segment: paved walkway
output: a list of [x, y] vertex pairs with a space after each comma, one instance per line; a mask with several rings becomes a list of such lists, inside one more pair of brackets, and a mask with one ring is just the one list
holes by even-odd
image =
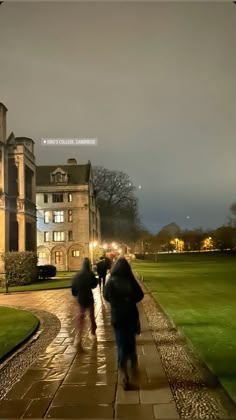
[[79, 351], [76, 345], [76, 332], [75, 323], [77, 306], [68, 289], [18, 294], [0, 295], [0, 305], [20, 306], [48, 311], [54, 314], [61, 320], [61, 330], [54, 340], [0, 402], [0, 418], [117, 418], [174, 419], [179, 418], [174, 400], [153, 339], [142, 305], [140, 305], [140, 311], [142, 332], [138, 339], [138, 354], [140, 369], [140, 389], [136, 391], [124, 391], [118, 382], [115, 344], [110, 323], [110, 307], [102, 300], [98, 287], [95, 291], [97, 330], [97, 344], [91, 340], [87, 331], [84, 338], [84, 352]]

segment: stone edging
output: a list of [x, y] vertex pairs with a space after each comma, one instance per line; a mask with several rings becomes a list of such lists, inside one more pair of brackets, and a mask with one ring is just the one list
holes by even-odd
[[179, 414], [181, 418], [210, 419], [217, 419], [236, 418], [236, 406], [215, 376], [207, 367], [204, 363], [193, 351], [188, 345], [186, 339], [176, 327], [166, 314], [161, 307], [147, 290], [142, 282], [140, 282], [145, 294], [143, 302], [143, 306], [151, 329], [154, 341], [156, 345], [173, 394]]
[[[24, 374], [30, 366], [38, 357], [42, 351], [44, 351], [56, 336], [60, 330], [61, 324], [58, 318], [53, 314], [49, 312], [27, 307], [23, 309], [30, 311], [39, 318], [40, 324], [36, 333], [11, 356], [4, 362], [0, 364], [0, 399], [2, 399], [9, 391], [12, 387]], [[18, 307], [16, 308], [22, 309], [22, 307]]]

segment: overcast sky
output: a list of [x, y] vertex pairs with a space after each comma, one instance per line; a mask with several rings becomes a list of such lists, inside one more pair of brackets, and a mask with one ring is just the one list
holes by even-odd
[[[135, 184], [143, 186], [138, 191], [142, 220], [149, 229], [156, 233], [164, 224], [175, 222], [184, 227], [216, 227], [226, 222], [230, 205], [236, 198], [236, 8], [233, 3], [154, 3], [62, 2], [25, 3], [11, 2], [0, 5], [0, 100], [8, 107], [8, 135], [12, 130], [16, 136], [29, 136], [36, 142], [37, 165], [65, 163], [68, 157], [76, 157], [79, 163], [85, 163], [89, 158], [93, 165], [101, 165], [126, 172]], [[98, 146], [54, 147], [41, 146], [41, 138], [98, 138]]]

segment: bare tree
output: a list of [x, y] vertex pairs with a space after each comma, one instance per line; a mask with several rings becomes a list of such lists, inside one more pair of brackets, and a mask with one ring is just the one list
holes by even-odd
[[128, 175], [120, 171], [109, 170], [103, 167], [93, 167], [94, 178], [94, 182], [98, 206], [99, 206], [101, 215], [101, 221], [102, 235], [105, 240], [116, 239], [131, 242], [135, 240], [138, 233], [139, 228], [138, 205], [138, 201], [135, 195], [136, 189], [132, 183]]

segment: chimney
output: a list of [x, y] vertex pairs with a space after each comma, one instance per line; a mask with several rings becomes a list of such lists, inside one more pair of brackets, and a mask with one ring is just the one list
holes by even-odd
[[67, 164], [70, 165], [77, 165], [77, 160], [74, 158], [70, 158], [68, 159], [67, 160]]
[[0, 103], [0, 142], [6, 143], [6, 119], [7, 109], [3, 103]]

